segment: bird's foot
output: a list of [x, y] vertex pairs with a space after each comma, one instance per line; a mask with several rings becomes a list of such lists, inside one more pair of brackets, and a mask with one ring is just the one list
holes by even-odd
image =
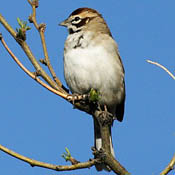
[[88, 98], [88, 95], [86, 94], [81, 95], [79, 94], [71, 94], [73, 95], [68, 95], [67, 100], [73, 104], [74, 105], [76, 101], [80, 101], [81, 103], [85, 102]]
[[106, 105], [104, 105], [104, 109], [103, 111], [99, 105], [99, 111], [100, 111], [99, 115], [100, 123], [103, 125], [112, 125], [114, 118], [113, 120], [114, 117], [112, 116], [114, 115], [109, 112], [108, 111]]

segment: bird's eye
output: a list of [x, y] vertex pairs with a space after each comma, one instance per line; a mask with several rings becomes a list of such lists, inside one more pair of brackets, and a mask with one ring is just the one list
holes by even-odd
[[74, 25], [78, 24], [81, 20], [81, 18], [77, 16], [72, 20], [72, 24]]
[[78, 16], [74, 18], [74, 21], [79, 21], [80, 20], [80, 16], [79, 18]]

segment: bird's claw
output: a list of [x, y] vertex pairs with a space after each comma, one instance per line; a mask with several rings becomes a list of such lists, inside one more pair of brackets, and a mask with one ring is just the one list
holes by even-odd
[[89, 97], [85, 94], [81, 95], [77, 94], [71, 94], [73, 95], [68, 95], [67, 100], [73, 104], [74, 105], [76, 101], [82, 101], [82, 102], [88, 99], [86, 98]]
[[104, 105], [104, 109], [103, 111], [99, 105], [99, 113], [100, 111], [99, 115], [100, 123], [101, 121], [102, 125], [112, 125], [114, 118], [113, 120], [114, 117], [112, 116], [114, 115], [109, 112], [108, 111], [106, 105]]

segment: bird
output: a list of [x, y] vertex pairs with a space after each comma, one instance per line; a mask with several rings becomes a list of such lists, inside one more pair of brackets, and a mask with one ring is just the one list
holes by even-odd
[[[60, 23], [60, 25], [66, 27], [68, 30], [68, 35], [64, 45], [64, 76], [67, 84], [72, 94], [85, 94], [89, 93], [91, 89], [95, 89], [100, 94], [99, 103], [102, 106], [106, 106], [107, 110], [113, 115], [112, 121], [116, 119], [121, 122], [123, 119], [124, 114], [125, 98], [125, 81], [124, 79], [125, 73], [121, 58], [119, 53], [117, 44], [113, 38], [109, 28], [103, 17], [97, 10], [90, 8], [86, 7], [82, 7], [75, 10], [71, 13], [67, 19]], [[102, 147], [102, 140], [100, 131], [100, 127], [98, 122], [94, 117], [94, 136], [95, 148], [99, 151]], [[108, 170], [108, 168], [102, 163], [96, 165], [97, 171]], [[110, 137], [110, 148], [111, 153], [115, 158], [111, 135]], [[111, 132], [112, 123], [109, 127], [110, 134]]]

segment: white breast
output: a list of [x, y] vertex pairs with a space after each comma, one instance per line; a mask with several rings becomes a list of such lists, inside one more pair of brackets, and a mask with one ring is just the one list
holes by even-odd
[[[111, 43], [104, 45], [104, 44], [109, 42], [103, 42], [106, 40], [100, 41], [102, 43], [88, 42], [88, 36], [84, 36], [80, 41], [76, 41], [77, 36], [73, 37], [69, 36], [66, 43], [65, 47], [64, 58], [64, 73], [66, 81], [72, 93], [84, 94], [89, 92], [91, 88], [98, 90], [102, 96], [100, 102], [108, 105], [111, 105], [119, 103], [124, 93], [123, 84], [124, 73], [121, 64], [117, 54], [117, 51], [114, 49], [117, 48], [109, 45], [114, 43], [113, 38]], [[84, 47], [75, 47], [76, 42], [78, 42]]]

